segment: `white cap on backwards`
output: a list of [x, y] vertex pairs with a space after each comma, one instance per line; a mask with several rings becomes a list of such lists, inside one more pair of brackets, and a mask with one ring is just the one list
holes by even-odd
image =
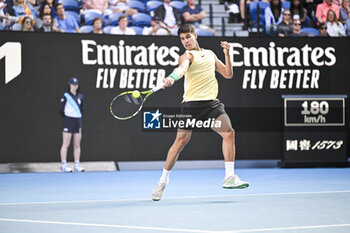
[[300, 16], [296, 14], [296, 15], [293, 16], [293, 20], [299, 20], [300, 18]]

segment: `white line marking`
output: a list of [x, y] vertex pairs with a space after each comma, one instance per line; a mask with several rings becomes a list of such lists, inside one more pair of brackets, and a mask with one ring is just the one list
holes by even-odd
[[69, 225], [82, 226], [95, 227], [118, 228], [141, 230], [163, 231], [170, 232], [179, 232], [202, 233], [237, 233], [258, 232], [281, 231], [297, 230], [304, 229], [314, 229], [325, 228], [346, 227], [350, 227], [350, 224], [340, 224], [324, 225], [302, 226], [291, 227], [269, 228], [247, 229], [228, 231], [219, 231], [197, 230], [193, 229], [171, 228], [156, 227], [138, 226], [121, 225], [109, 224], [104, 224], [82, 223], [72, 222], [50, 221], [37, 220], [19, 219], [14, 219], [0, 218], [0, 221], [12, 222], [33, 223], [49, 224], [62, 225]]
[[247, 229], [228, 231], [221, 231], [221, 233], [238, 233], [255, 232], [260, 232], [279, 231], [297, 230], [306, 229], [312, 229], [325, 228], [344, 227], [350, 227], [350, 224], [333, 224], [331, 225], [322, 225], [304, 226], [289, 227], [271, 228], [252, 229]]
[[[174, 197], [164, 198], [161, 200], [166, 200], [189, 199], [212, 198], [240, 197], [245, 197], [264, 196], [268, 196], [291, 195], [301, 195], [324, 194], [331, 194], [346, 193], [350, 193], [350, 190], [344, 190], [340, 191], [329, 191], [307, 192], [298, 192], [276, 193], [245, 194], [227, 195], [218, 195], [198, 196], [194, 196]], [[138, 199], [123, 199], [101, 200], [85, 200], [59, 201], [37, 202], [24, 202], [4, 203], [0, 203], [0, 206], [15, 205], [30, 205], [51, 204], [71, 204], [78, 203], [76, 204], [82, 203], [105, 202], [120, 202], [143, 201], [150, 201], [151, 203], [151, 198], [140, 198]]]
[[31, 223], [51, 224], [60, 225], [71, 225], [82, 226], [97, 227], [118, 228], [134, 229], [139, 230], [151, 230], [155, 231], [176, 232], [182, 232], [201, 233], [216, 233], [216, 231], [199, 230], [191, 229], [171, 228], [154, 227], [138, 226], [119, 225], [109, 224], [103, 224], [83, 223], [68, 222], [52, 221], [31, 220], [25, 219], [14, 219], [0, 218], [0, 221], [14, 222]]

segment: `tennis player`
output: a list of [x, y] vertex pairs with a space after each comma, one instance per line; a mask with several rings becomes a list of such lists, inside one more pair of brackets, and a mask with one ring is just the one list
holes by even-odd
[[[231, 189], [236, 188], [247, 188], [249, 183], [241, 180], [234, 172], [235, 150], [235, 144], [234, 131], [232, 128], [230, 119], [224, 109], [224, 105], [217, 99], [218, 91], [218, 83], [215, 75], [215, 71], [219, 72], [225, 79], [231, 79], [233, 75], [233, 69], [229, 54], [230, 50], [230, 45], [226, 42], [221, 42], [221, 46], [225, 55], [225, 64], [222, 63], [211, 50], [200, 48], [197, 39], [195, 28], [192, 24], [183, 24], [178, 30], [178, 34], [186, 51], [179, 59], [179, 65], [169, 76], [164, 79], [164, 88], [172, 86], [175, 82], [185, 76], [185, 83], [184, 98], [181, 107], [181, 114], [186, 115], [192, 115], [194, 118], [203, 120], [213, 118], [221, 122], [221, 127], [211, 128], [223, 138], [222, 147], [225, 163], [225, 177], [223, 181], [223, 188]], [[159, 181], [153, 191], [152, 198], [155, 201], [159, 201], [169, 181], [169, 175], [177, 160], [180, 152], [189, 141], [192, 133], [192, 129], [179, 128], [174, 142], [168, 152], [164, 168]]]

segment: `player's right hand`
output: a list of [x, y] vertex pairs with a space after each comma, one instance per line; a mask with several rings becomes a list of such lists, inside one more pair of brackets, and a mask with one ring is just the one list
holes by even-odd
[[173, 85], [175, 81], [172, 77], [165, 77], [167, 78], [163, 79], [163, 89], [164, 89]]

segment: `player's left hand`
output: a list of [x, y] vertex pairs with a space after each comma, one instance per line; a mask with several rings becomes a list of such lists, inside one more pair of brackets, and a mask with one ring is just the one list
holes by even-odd
[[230, 44], [226, 41], [221, 41], [221, 44], [220, 44], [223, 49], [223, 51], [225, 55], [229, 55], [230, 49]]

